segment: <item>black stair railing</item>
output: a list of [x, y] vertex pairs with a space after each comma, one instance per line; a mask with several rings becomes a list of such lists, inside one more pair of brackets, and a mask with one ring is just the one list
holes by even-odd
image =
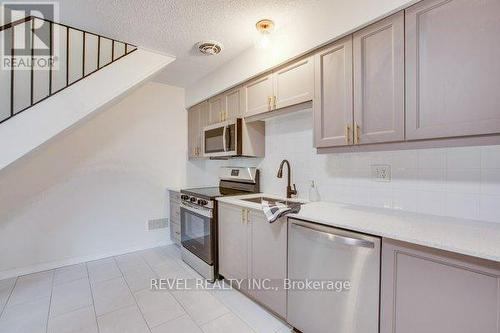
[[134, 45], [72, 27], [33, 16], [30, 16], [0, 27], [0, 39], [2, 63], [0, 70], [0, 123], [4, 122], [103, 68], [138, 49]]

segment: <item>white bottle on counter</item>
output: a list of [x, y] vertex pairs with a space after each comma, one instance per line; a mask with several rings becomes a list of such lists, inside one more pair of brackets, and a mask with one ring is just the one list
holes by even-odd
[[309, 198], [308, 198], [310, 202], [320, 201], [319, 195], [319, 193], [315, 185], [315, 184], [314, 180], [311, 180], [311, 183], [309, 189]]

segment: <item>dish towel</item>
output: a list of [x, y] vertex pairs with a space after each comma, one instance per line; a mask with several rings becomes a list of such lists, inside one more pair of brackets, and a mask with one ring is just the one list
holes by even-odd
[[273, 223], [278, 219], [288, 214], [294, 214], [299, 212], [302, 204], [296, 203], [298, 204], [291, 203], [287, 205], [283, 203], [277, 202], [271, 205], [266, 201], [262, 201], [262, 208], [265, 215], [269, 223]]

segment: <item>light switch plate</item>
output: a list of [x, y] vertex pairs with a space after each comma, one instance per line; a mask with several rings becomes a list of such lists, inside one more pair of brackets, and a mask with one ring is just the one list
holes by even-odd
[[371, 165], [371, 172], [372, 178], [374, 181], [383, 182], [390, 182], [391, 180], [391, 165], [378, 164], [376, 165]]

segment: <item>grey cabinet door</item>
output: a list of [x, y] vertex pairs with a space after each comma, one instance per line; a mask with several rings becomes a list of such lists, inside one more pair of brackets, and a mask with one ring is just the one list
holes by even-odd
[[200, 133], [200, 108], [198, 104], [188, 110], [188, 158], [196, 158], [199, 154], [200, 138], [199, 131]]
[[249, 216], [251, 228], [251, 254], [250, 258], [251, 262], [250, 267], [251, 267], [250, 278], [257, 282], [263, 282], [263, 288], [256, 288], [251, 291], [251, 295], [258, 301], [283, 318], [286, 318], [286, 290], [282, 287], [287, 273], [287, 221], [286, 216], [272, 223], [268, 222], [262, 211], [251, 210]]
[[209, 111], [209, 103], [208, 101], [204, 101], [198, 105], [199, 109], [200, 116], [199, 127], [199, 134], [201, 139], [203, 127], [204, 128], [210, 124], [209, 119], [210, 116]]
[[245, 97], [246, 95], [244, 111], [247, 117], [248, 116], [254, 115], [273, 110], [272, 109], [271, 101], [273, 94], [273, 74], [268, 74], [268, 75], [261, 77], [247, 83], [243, 86]]
[[274, 84], [273, 109], [278, 109], [305, 102], [309, 101], [313, 99], [314, 84], [313, 80], [314, 76], [313, 57], [307, 57], [279, 69], [274, 72]]
[[223, 95], [219, 95], [209, 99], [209, 124], [215, 124], [223, 121], [223, 119], [225, 112], [224, 97]]
[[224, 94], [225, 106], [225, 113], [224, 120], [228, 120], [232, 121], [237, 118], [244, 116], [244, 105], [245, 101], [244, 90], [240, 87], [232, 90]]
[[[248, 271], [249, 259], [249, 247], [248, 242], [250, 229], [247, 220], [247, 211], [239, 207], [226, 204], [220, 204], [218, 216], [218, 235], [219, 257], [219, 273], [227, 279], [248, 279], [249, 275]], [[242, 289], [247, 289], [244, 283], [241, 284]]]
[[418, 3], [407, 9], [405, 14], [406, 38], [406, 139], [417, 139], [453, 137], [494, 133], [500, 133], [500, 13], [500, 0], [427, 0]]
[[394, 15], [376, 23], [354, 34], [353, 41], [354, 69], [354, 117], [355, 143], [363, 144], [400, 141], [404, 141], [404, 12], [400, 12]]
[[314, 142], [316, 148], [348, 145], [352, 143], [353, 106], [352, 63], [352, 36], [348, 36], [316, 54], [314, 62], [315, 66], [315, 96], [313, 109], [314, 113]]
[[473, 332], [490, 333], [500, 333], [500, 326], [498, 321], [500, 310], [500, 263], [487, 261], [395, 241], [384, 239], [382, 249], [381, 324], [380, 333], [469, 333]]

